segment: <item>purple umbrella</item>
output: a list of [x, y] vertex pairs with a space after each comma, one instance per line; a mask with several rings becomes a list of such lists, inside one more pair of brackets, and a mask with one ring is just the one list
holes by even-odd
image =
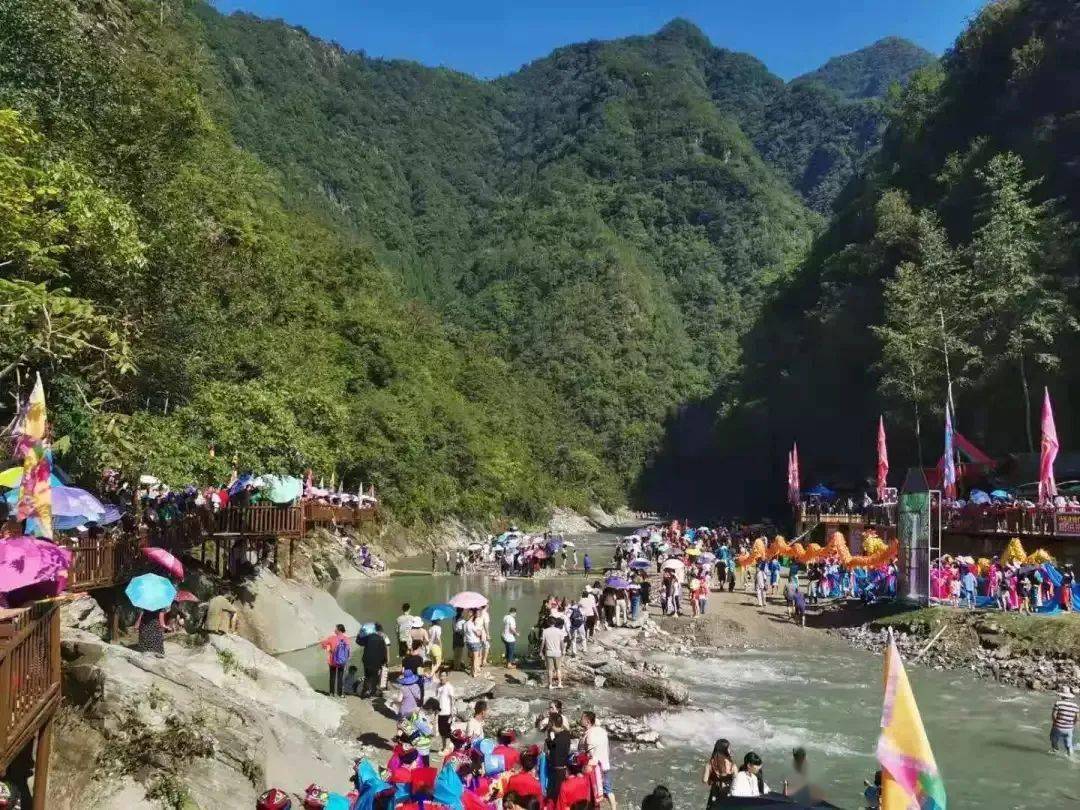
[[105, 507], [95, 496], [85, 490], [73, 487], [60, 486], [51, 488], [52, 506], [52, 515], [63, 516], [84, 516], [89, 520], [94, 520], [105, 513]]
[[624, 590], [629, 588], [630, 584], [625, 578], [614, 576], [605, 580], [605, 585], [608, 587], [619, 590]]
[[72, 554], [70, 550], [58, 546], [48, 541], [28, 536], [20, 536], [0, 542], [0, 592], [7, 593], [23, 588], [44, 583], [58, 583], [57, 593], [66, 586], [67, 572], [72, 562]]
[[645, 559], [634, 559], [629, 563], [629, 567], [634, 570], [648, 570], [651, 566], [650, 560]]

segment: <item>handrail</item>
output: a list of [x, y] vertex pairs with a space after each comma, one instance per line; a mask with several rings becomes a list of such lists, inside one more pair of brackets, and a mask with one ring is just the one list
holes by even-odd
[[24, 613], [0, 622], [0, 626], [9, 625], [14, 631], [12, 635], [0, 642], [0, 772], [4, 771], [31, 738], [51, 717], [60, 697], [60, 614], [55, 602], [36, 603]]

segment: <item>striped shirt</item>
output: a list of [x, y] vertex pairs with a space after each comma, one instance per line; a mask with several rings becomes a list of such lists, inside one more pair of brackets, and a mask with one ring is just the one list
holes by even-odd
[[1070, 731], [1075, 727], [1078, 715], [1080, 712], [1077, 703], [1071, 700], [1062, 698], [1054, 704], [1052, 712], [1054, 730], [1061, 731]]

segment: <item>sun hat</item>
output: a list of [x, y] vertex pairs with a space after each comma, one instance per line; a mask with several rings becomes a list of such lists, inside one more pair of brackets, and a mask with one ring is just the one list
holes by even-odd
[[411, 624], [412, 629], [419, 629], [423, 627], [423, 619], [418, 616], [412, 618]]
[[419, 682], [419, 677], [411, 670], [404, 670], [397, 681], [398, 684], [404, 686], [413, 685]]

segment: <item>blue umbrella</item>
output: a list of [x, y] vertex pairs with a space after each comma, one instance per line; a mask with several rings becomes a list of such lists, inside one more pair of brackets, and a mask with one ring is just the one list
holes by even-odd
[[229, 488], [227, 492], [231, 495], [235, 494], [249, 485], [254, 487], [255, 480], [255, 476], [249, 473], [242, 474]]
[[439, 603], [430, 605], [424, 608], [420, 615], [425, 621], [432, 622], [437, 622], [456, 616], [456, 610], [452, 605], [444, 603]]
[[613, 576], [605, 580], [605, 586], [616, 589], [627, 589], [630, 587], [630, 583], [622, 577]]
[[290, 476], [267, 475], [262, 477], [264, 482], [267, 486], [265, 494], [266, 498], [276, 504], [285, 504], [290, 503], [300, 497], [303, 489], [303, 482], [298, 478]]
[[991, 498], [1005, 500], [1009, 499], [1009, 494], [1005, 491], [1001, 489], [995, 489], [990, 494]]
[[134, 578], [130, 581], [125, 591], [126, 594], [133, 605], [142, 609], [150, 611], [162, 610], [170, 606], [176, 597], [176, 587], [167, 579], [155, 574], [145, 574]]
[[651, 567], [650, 561], [646, 559], [635, 559], [629, 563], [629, 568], [636, 570], [645, 570]]

